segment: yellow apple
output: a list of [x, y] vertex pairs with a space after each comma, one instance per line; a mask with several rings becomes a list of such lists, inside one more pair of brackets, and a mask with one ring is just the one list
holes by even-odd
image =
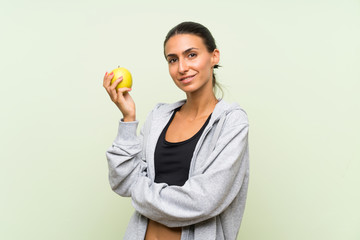
[[120, 77], [121, 77], [122, 75], [123, 79], [117, 86], [116, 89], [127, 87], [125, 88], [131, 88], [132, 86], [132, 77], [130, 73], [127, 69], [122, 67], [118, 67], [110, 72], [110, 73], [114, 73], [113, 77], [111, 81], [111, 83], [112, 83]]

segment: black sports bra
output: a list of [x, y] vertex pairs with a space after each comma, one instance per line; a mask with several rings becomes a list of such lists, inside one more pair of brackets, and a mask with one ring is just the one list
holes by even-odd
[[176, 113], [180, 108], [175, 109], [169, 121], [163, 130], [159, 138], [156, 146], [154, 155], [155, 169], [155, 183], [166, 183], [169, 185], [173, 185], [182, 186], [187, 181], [190, 167], [190, 165], [194, 150], [199, 139], [210, 119], [211, 113], [208, 118], [202, 127], [195, 135], [188, 139], [184, 141], [174, 143], [166, 141], [165, 138], [166, 132]]

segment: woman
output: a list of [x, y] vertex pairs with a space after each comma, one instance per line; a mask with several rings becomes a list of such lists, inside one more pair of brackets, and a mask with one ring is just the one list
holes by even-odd
[[216, 82], [213, 69], [218, 67], [220, 53], [211, 34], [207, 28], [195, 22], [184, 22], [174, 27], [168, 34], [164, 42], [164, 52], [169, 68], [170, 75], [174, 82], [186, 95], [186, 99], [172, 104], [158, 104], [149, 115], [138, 137], [136, 133], [137, 126], [135, 106], [127, 88], [116, 90], [116, 86], [122, 79], [120, 78], [111, 85], [112, 74], [106, 74], [104, 78], [104, 86], [113, 101], [124, 115], [119, 124], [118, 134], [112, 146], [107, 152], [110, 185], [115, 192], [122, 196], [131, 197], [135, 212], [131, 219], [125, 235], [125, 239], [142, 240], [162, 239], [166, 240], [179, 239], [236, 239], [242, 218], [246, 199], [249, 173], [248, 150], [248, 122], [246, 113], [236, 104], [229, 104], [215, 96], [214, 89]]

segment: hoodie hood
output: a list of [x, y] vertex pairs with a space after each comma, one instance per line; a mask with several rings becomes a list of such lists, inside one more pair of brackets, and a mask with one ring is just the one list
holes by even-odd
[[[223, 113], [224, 114], [226, 115], [235, 109], [243, 111], [237, 103], [234, 103], [230, 104], [225, 101], [222, 99], [218, 99], [219, 101], [216, 105], [213, 112], [210, 120], [208, 125], [211, 125], [215, 122], [219, 120]], [[155, 108], [158, 114], [159, 115], [155, 115], [159, 118], [162, 118], [168, 116], [170, 116], [173, 111], [177, 108], [185, 104], [186, 100], [187, 99], [184, 99], [177, 102], [169, 104], [163, 103], [158, 104]]]

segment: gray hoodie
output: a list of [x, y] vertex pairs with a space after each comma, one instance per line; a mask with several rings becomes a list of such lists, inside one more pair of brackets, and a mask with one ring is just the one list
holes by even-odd
[[106, 153], [108, 161], [110, 185], [115, 192], [122, 196], [131, 197], [135, 211], [129, 223], [124, 239], [135, 240], [143, 240], [147, 229], [148, 218], [170, 227], [182, 227], [181, 240], [214, 240], [232, 240], [236, 239], [240, 226], [245, 206], [248, 185], [249, 171], [248, 136], [248, 120], [245, 111], [236, 104], [229, 104], [222, 100], [218, 102], [207, 125], [196, 146], [191, 163], [188, 181], [182, 186], [170, 186], [165, 183], [154, 183], [154, 152], [158, 137], [170, 118], [174, 109], [185, 103], [185, 100], [172, 104], [159, 104], [151, 111], [138, 137], [136, 133], [138, 122], [119, 122], [118, 134], [113, 144]]

